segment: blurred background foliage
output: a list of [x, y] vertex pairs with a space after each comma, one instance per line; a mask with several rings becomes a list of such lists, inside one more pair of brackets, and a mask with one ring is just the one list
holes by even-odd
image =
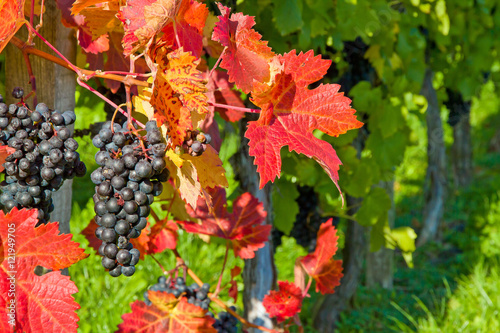
[[[340, 187], [346, 197], [363, 199], [343, 208], [338, 191], [317, 163], [282, 149], [283, 173], [273, 186], [275, 260], [280, 280], [293, 280], [293, 264], [296, 257], [314, 249], [316, 232], [321, 222], [333, 217], [339, 229], [341, 248], [348, 246], [345, 235], [350, 224], [357, 222], [366, 229], [366, 250], [376, 251], [383, 247], [394, 248], [394, 271], [389, 272], [393, 286], [383, 288], [368, 284], [364, 268], [371, 264], [367, 258], [362, 268], [360, 281], [347, 306], [329, 332], [500, 332], [500, 97], [500, 4], [495, 0], [406, 0], [400, 1], [366, 0], [238, 0], [223, 2], [234, 10], [256, 17], [256, 28], [276, 53], [313, 50], [333, 63], [323, 83], [340, 83], [344, 92], [351, 98], [359, 119], [366, 123], [365, 127], [334, 139], [319, 132], [315, 134], [333, 145], [343, 163], [340, 172]], [[140, 262], [133, 278], [113, 279], [101, 267], [99, 256], [87, 247], [91, 256], [70, 268], [70, 274], [80, 291], [75, 297], [80, 306], [80, 332], [110, 332], [115, 330], [123, 313], [130, 311], [129, 303], [141, 298], [148, 286], [154, 284], [162, 271], [150, 256]], [[448, 162], [446, 166], [447, 193], [442, 221], [436, 234], [429, 242], [415, 248], [415, 238], [425, 224], [424, 216], [428, 142], [426, 115], [429, 103], [421, 93], [426, 70], [434, 72], [432, 86], [436, 93]], [[180, 231], [179, 251], [190, 267], [205, 281], [215, 286], [224, 255], [224, 245], [216, 242], [207, 243], [192, 235]], [[71, 229], [76, 239], [85, 247], [89, 244], [81, 233], [93, 216], [92, 202], [93, 186], [88, 178], [74, 180]], [[456, 138], [457, 109], [464, 105], [469, 124], [472, 172], [466, 181], [457, 180], [453, 148]], [[241, 144], [238, 125], [225, 123], [218, 118], [222, 139], [221, 157], [229, 177], [228, 198], [232, 200], [240, 193], [230, 160]], [[90, 124], [105, 120], [104, 104], [88, 92], [77, 89], [77, 129], [86, 129]], [[314, 318], [321, 309], [322, 296], [312, 292], [301, 313], [306, 332], [315, 332]], [[96, 167], [93, 157], [97, 150], [88, 136], [79, 138], [81, 156], [90, 171]], [[167, 267], [174, 267], [174, 256], [167, 251], [155, 257]], [[229, 255], [228, 267], [243, 266], [242, 261]], [[227, 269], [222, 283], [227, 283], [230, 277]], [[216, 12], [214, 2], [209, 2], [211, 9]], [[239, 298], [236, 304], [241, 310], [242, 303]], [[244, 288], [240, 278], [239, 289]]]

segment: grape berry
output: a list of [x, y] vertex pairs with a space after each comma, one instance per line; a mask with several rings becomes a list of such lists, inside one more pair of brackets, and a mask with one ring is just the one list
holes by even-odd
[[95, 184], [94, 209], [96, 214], [95, 221], [99, 226], [96, 230], [96, 236], [103, 242], [99, 249], [99, 253], [103, 256], [102, 261], [103, 267], [109, 270], [110, 275], [114, 277], [121, 275], [130, 276], [134, 274], [140, 253], [137, 249], [133, 249], [130, 239], [139, 237], [141, 232], [147, 226], [147, 220], [154, 197], [160, 195], [163, 189], [162, 182], [168, 181], [169, 173], [164, 160], [166, 145], [161, 142], [162, 138], [155, 121], [151, 121], [146, 124], [147, 134], [143, 137], [137, 137], [125, 127], [107, 121], [93, 140], [93, 145], [101, 149], [95, 156], [96, 162], [100, 167], [91, 174], [91, 180]]
[[[8, 105], [3, 103], [3, 97], [0, 106], [0, 143], [16, 150], [5, 159], [4, 168], [5, 179], [0, 185], [1, 192], [0, 203], [4, 211], [10, 211], [13, 207], [22, 208], [34, 208], [38, 209], [39, 224], [48, 222], [54, 206], [52, 202], [52, 192], [58, 190], [62, 185], [65, 179], [70, 179], [76, 176], [84, 176], [86, 172], [85, 164], [81, 161], [77, 152], [78, 144], [72, 137], [71, 132], [67, 126], [72, 125], [76, 119], [74, 111], [66, 111], [62, 113], [50, 110], [45, 104], [39, 103], [33, 112], [24, 102]], [[12, 94], [15, 98], [22, 99], [24, 91], [20, 88], [15, 88]]]
[[[196, 130], [191, 131], [187, 131], [185, 139], [182, 145], [182, 151], [192, 156], [199, 156], [205, 151], [207, 143], [209, 145], [211, 141], [211, 137], [209, 134], [200, 132]], [[180, 148], [179, 151], [180, 153]]]

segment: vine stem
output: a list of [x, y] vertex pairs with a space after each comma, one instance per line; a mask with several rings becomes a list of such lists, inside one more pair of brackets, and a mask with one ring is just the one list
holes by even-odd
[[242, 112], [255, 113], [260, 113], [261, 111], [261, 109], [253, 109], [241, 107], [232, 106], [218, 103], [212, 102], [208, 102], [208, 104], [212, 106], [217, 107], [233, 110]]
[[33, 96], [33, 103], [36, 107], [37, 103], [36, 83], [36, 79], [32, 69], [31, 63], [29, 58], [29, 54], [28, 54], [22, 50], [23, 56], [26, 64], [29, 77], [29, 82], [31, 85]]
[[162, 271], [163, 274], [165, 275], [169, 274], [169, 271], [165, 269], [163, 265], [159, 262], [159, 260], [155, 258], [153, 254], [150, 254], [153, 259], [159, 266]]
[[309, 280], [307, 285], [303, 292], [302, 298], [303, 297], [304, 298], [308, 293], [309, 288], [310, 289], [312, 282], [313, 279], [310, 277], [309, 276]]
[[[212, 301], [221, 307], [227, 312], [228, 312], [239, 320], [243, 325], [261, 330], [262, 331], [272, 333], [276, 333], [280, 332], [266, 327], [257, 325], [249, 322], [244, 318], [234, 311], [221, 300], [215, 294], [209, 293], [208, 296]], [[189, 267], [185, 266], [188, 274], [199, 286], [203, 285], [203, 282]], [[184, 262], [176, 248], [173, 251], [177, 259]]]
[[79, 68], [74, 65], [61, 53], [49, 42], [41, 35], [40, 35], [32, 25], [27, 22], [26, 21], [26, 25], [29, 30], [35, 34], [51, 49], [66, 63], [77, 73], [79, 77], [83, 75], [80, 70]]
[[209, 79], [211, 78], [212, 74], [218, 66], [221, 60], [222, 60], [222, 56], [223, 56], [227, 48], [226, 46], [221, 53], [221, 54], [217, 60], [215, 64], [211, 70], [209, 74]]
[[216, 289], [213, 295], [215, 297], [217, 297], [220, 292], [221, 284], [224, 271], [226, 266], [228, 255], [229, 249], [229, 245], [227, 241], [226, 242], [226, 247], [225, 254], [221, 271], [216, 288]]
[[33, 54], [71, 70], [78, 74], [78, 73], [82, 73], [83, 79], [87, 79], [92, 77], [96, 77], [108, 79], [125, 83], [129, 83], [138, 86], [149, 87], [149, 83], [129, 77], [115, 74], [108, 74], [107, 72], [103, 72], [99, 70], [95, 71], [88, 70], [79, 68], [75, 66], [71, 66], [63, 60], [45, 52], [37, 49], [30, 45], [22, 41], [14, 35], [10, 41], [13, 45], [20, 49], [20, 50], [29, 54]]
[[[79, 85], [87, 89], [95, 94], [113, 107], [125, 116], [127, 116], [127, 113], [117, 105], [106, 97], [90, 86], [79, 78], [77, 78], [77, 81]], [[146, 126], [139, 121], [133, 118], [131, 119], [138, 124], [140, 126], [144, 128]]]

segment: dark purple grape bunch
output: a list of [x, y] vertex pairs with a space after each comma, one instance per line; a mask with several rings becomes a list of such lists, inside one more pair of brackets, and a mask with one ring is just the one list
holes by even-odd
[[99, 249], [103, 267], [109, 270], [110, 276], [117, 277], [121, 275], [130, 276], [134, 274], [136, 265], [139, 260], [140, 252], [131, 245], [130, 239], [139, 237], [142, 230], [146, 227], [151, 205], [155, 196], [159, 196], [162, 192], [163, 188], [162, 182], [167, 181], [170, 175], [164, 159], [166, 146], [162, 141], [162, 136], [155, 121], [151, 121], [146, 124], [146, 135], [138, 137], [124, 125], [123, 127], [116, 123], [106, 122], [92, 141], [95, 146], [101, 150], [94, 156], [99, 167], [91, 175], [91, 180], [95, 184], [94, 209], [96, 214], [95, 221], [99, 226], [96, 230], [96, 236], [103, 242]]
[[[204, 310], [208, 310], [211, 301], [208, 295], [210, 286], [207, 282], [201, 286], [195, 283], [194, 283], [189, 286], [186, 285], [184, 278], [178, 277], [175, 279], [168, 279], [164, 276], [160, 276], [157, 283], [148, 289], [152, 291], [163, 291], [172, 294], [177, 298], [180, 296], [187, 298], [188, 303], [201, 307]], [[144, 296], [145, 302], [148, 306], [152, 304], [148, 297], [148, 291], [144, 291]]]
[[[216, 329], [218, 333], [235, 333], [238, 331], [237, 328], [238, 321], [236, 317], [234, 317], [231, 313], [222, 311], [218, 313], [218, 317], [212, 327]], [[236, 307], [232, 306], [230, 307], [232, 311], [236, 311]]]
[[[1, 192], [0, 203], [4, 211], [9, 211], [13, 208], [37, 208], [39, 223], [49, 222], [50, 214], [54, 208], [52, 201], [52, 193], [61, 187], [65, 179], [70, 179], [76, 176], [85, 176], [86, 168], [77, 151], [78, 143], [73, 139], [69, 126], [75, 122], [76, 116], [73, 111], [66, 111], [62, 113], [50, 110], [45, 104], [39, 103], [33, 112], [23, 103], [8, 105], [0, 101], [0, 144], [7, 145], [16, 150], [7, 157], [4, 164], [5, 179], [0, 185]], [[12, 95], [19, 99], [23, 97], [23, 89], [15, 88]]]
[[192, 156], [199, 156], [205, 151], [207, 143], [209, 145], [211, 141], [211, 137], [209, 134], [205, 133], [195, 130], [188, 130], [184, 141], [182, 145], [183, 152], [188, 154]]

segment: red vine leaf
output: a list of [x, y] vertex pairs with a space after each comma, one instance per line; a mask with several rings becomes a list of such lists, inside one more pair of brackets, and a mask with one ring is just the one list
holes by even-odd
[[229, 296], [233, 298], [235, 302], [237, 302], [238, 292], [237, 282], [233, 279], [236, 277], [241, 274], [241, 269], [239, 266], [235, 266], [235, 267], [231, 269], [231, 274], [230, 287], [228, 293]]
[[[208, 111], [207, 97], [205, 94], [207, 90], [206, 83], [201, 72], [197, 68], [201, 60], [186, 52], [181, 48], [171, 52], [166, 47], [162, 47], [156, 50], [156, 61], [158, 64], [158, 71], [156, 76], [157, 80], [159, 77], [169, 85], [182, 102], [182, 106], [189, 110], [191, 117], [192, 127], [198, 128]], [[162, 86], [156, 86], [156, 80], [153, 92], [153, 96], [161, 94], [161, 90], [157, 94], [157, 90], [162, 88]], [[160, 106], [156, 103], [156, 99], [151, 99], [151, 103], [157, 110]], [[169, 122], [169, 126], [174, 126], [173, 122]]]
[[316, 282], [316, 291], [320, 291], [322, 294], [333, 293], [336, 286], [340, 285], [340, 280], [343, 276], [342, 269], [342, 260], [334, 260], [333, 257], [337, 250], [337, 246], [338, 236], [336, 236], [336, 230], [332, 223], [332, 219], [330, 219], [321, 225], [317, 237], [317, 245], [314, 252], [304, 257], [300, 258], [300, 262], [305, 270]]
[[7, 157], [8, 156], [15, 152], [15, 149], [10, 147], [6, 145], [2, 145], [1, 147], [0, 145], [0, 171], [1, 173], [4, 169], [3, 163], [4, 164]]
[[20, 27], [24, 24], [24, 8], [25, 0], [4, 0], [0, 2], [0, 16], [2, 19], [0, 23], [0, 53], [3, 50], [10, 40], [16, 33]]
[[174, 333], [192, 333], [196, 332], [207, 333], [215, 333], [218, 331], [212, 327], [215, 319], [207, 315], [205, 310], [192, 304], [188, 303], [185, 297], [178, 299], [171, 294], [159, 291], [148, 291], [148, 297], [153, 304], [149, 306], [142, 301], [136, 301], [131, 304], [132, 312], [122, 315], [123, 321], [118, 327], [118, 333], [134, 333], [138, 332], [145, 333], [165, 332]]
[[[125, 6], [123, 6], [117, 16], [123, 23], [123, 25], [125, 32], [122, 42], [125, 56], [128, 56], [147, 43], [162, 27], [148, 25], [145, 18], [145, 7], [150, 6], [156, 2], [156, 0], [127, 0]], [[173, 14], [173, 8], [167, 13]]]
[[[77, 287], [67, 276], [63, 276], [58, 270], [69, 266], [88, 256], [84, 252], [77, 243], [71, 241], [72, 235], [68, 234], [59, 235], [58, 223], [54, 222], [36, 227], [37, 221], [37, 210], [18, 210], [14, 208], [9, 214], [0, 213], [0, 236], [3, 242], [5, 259], [0, 268], [0, 320], [3, 324], [8, 322], [8, 311], [7, 306], [12, 301], [9, 295], [10, 285], [9, 277], [14, 279], [16, 284], [15, 325], [15, 330], [21, 332], [76, 332], [78, 317], [75, 312], [79, 307], [71, 295], [78, 291]], [[38, 265], [54, 270], [39, 277], [34, 274], [34, 268]], [[15, 244], [15, 260], [11, 260], [9, 249], [12, 249], [12, 239]]]
[[280, 323], [287, 319], [292, 317], [300, 312], [303, 298], [301, 289], [294, 284], [287, 281], [278, 281], [279, 289], [278, 291], [271, 291], [268, 295], [264, 296], [263, 305], [271, 318], [276, 317], [277, 322]]
[[199, 233], [226, 239], [231, 242], [235, 255], [244, 259], [249, 259], [255, 256], [254, 252], [265, 245], [270, 233], [271, 225], [261, 225], [267, 215], [261, 203], [249, 193], [245, 193], [238, 197], [233, 203], [233, 210], [230, 214], [226, 208], [226, 194], [224, 189], [218, 187], [208, 192], [212, 195], [213, 206], [212, 210], [208, 207], [205, 200], [201, 198], [198, 200], [198, 204], [195, 211], [188, 206], [188, 212], [191, 216], [202, 220], [202, 224], [186, 221], [179, 221], [186, 231], [192, 233]]
[[266, 41], [261, 41], [261, 35], [251, 28], [255, 25], [255, 21], [253, 17], [237, 13], [230, 16], [230, 8], [224, 6], [219, 3], [218, 6], [222, 15], [218, 16], [219, 20], [216, 24], [212, 37], [212, 39], [221, 43], [226, 49], [221, 62], [220, 67], [228, 70], [229, 78], [230, 82], [235, 82], [237, 87], [247, 93], [251, 91], [254, 80], [261, 82], [267, 82], [270, 78], [270, 69], [269, 62], [275, 55], [268, 46]]
[[281, 166], [280, 149], [287, 145], [290, 151], [296, 151], [316, 160], [324, 169], [338, 187], [338, 170], [341, 163], [334, 150], [327, 142], [317, 139], [313, 134], [314, 129], [318, 129], [329, 135], [336, 136], [344, 133], [348, 130], [361, 127], [362, 123], [356, 120], [355, 110], [350, 107], [351, 100], [339, 92], [340, 85], [333, 84], [322, 85], [312, 90], [307, 89], [308, 85], [322, 78], [331, 63], [329, 60], [322, 60], [320, 56], [314, 57], [312, 50], [298, 55], [293, 51], [278, 58], [283, 68], [282, 72], [275, 76], [271, 85], [255, 82], [252, 93], [252, 102], [259, 106], [262, 110], [258, 121], [249, 122], [248, 129], [245, 135], [250, 141], [249, 155], [256, 157], [254, 162], [261, 177], [260, 184], [260, 189], [269, 181], [273, 182], [275, 178], [280, 176]]
[[[182, 47], [184, 51], [191, 52], [194, 57], [199, 58], [201, 55], [203, 47], [203, 31], [209, 12], [206, 5], [195, 0], [183, 0], [181, 3], [175, 18], [175, 30], [174, 27], [174, 22], [169, 22], [163, 30], [165, 34], [162, 38], [164, 40], [175, 49]], [[181, 45], [178, 45], [175, 33], [177, 31], [177, 36]]]
[[173, 147], [181, 145], [186, 135], [186, 130], [198, 127], [208, 111], [207, 98], [205, 94], [206, 90], [206, 86], [204, 82], [200, 71], [196, 69], [200, 60], [185, 52], [181, 49], [168, 53], [168, 48], [162, 47], [157, 50], [155, 59], [159, 66], [154, 83], [154, 86], [150, 102], [154, 109], [154, 115], [160, 124], [167, 124], [168, 131]]
[[[239, 91], [233, 90], [234, 84], [229, 82], [229, 77], [226, 71], [215, 70], [212, 74], [207, 85], [208, 91], [213, 91], [212, 95], [208, 94], [211, 102], [244, 108], [245, 106], [241, 98], [241, 94]], [[243, 118], [244, 113], [239, 111], [217, 107], [215, 107], [215, 111], [219, 113], [224, 120], [231, 122], [236, 122]]]
[[81, 234], [85, 236], [89, 243], [89, 246], [95, 250], [97, 253], [99, 249], [99, 248], [102, 243], [102, 241], [97, 238], [95, 234], [95, 232], [98, 227], [98, 225], [96, 224], [94, 219], [92, 219], [85, 229], [81, 230]]

